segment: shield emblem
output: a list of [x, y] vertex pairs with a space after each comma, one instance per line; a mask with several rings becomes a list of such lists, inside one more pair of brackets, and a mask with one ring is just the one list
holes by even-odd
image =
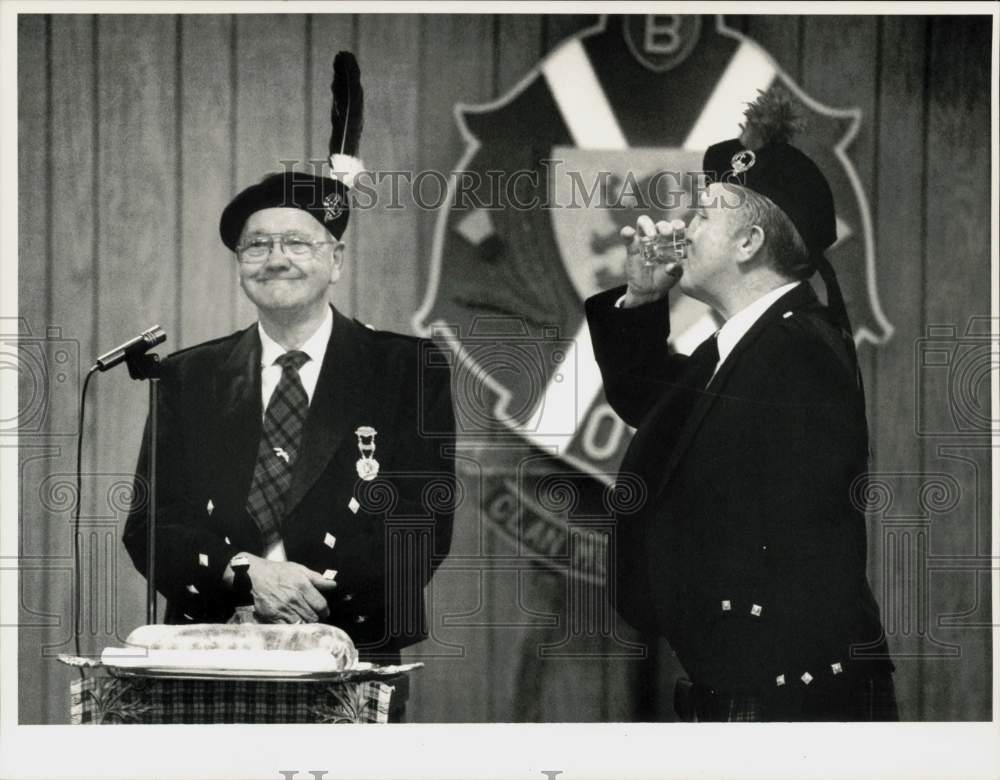
[[[468, 146], [455, 170], [476, 173], [479, 182], [466, 200], [450, 197], [437, 222], [429, 287], [413, 325], [418, 334], [442, 334], [456, 353], [458, 425], [463, 433], [504, 430], [531, 442], [599, 480], [611, 482], [633, 432], [606, 405], [583, 313], [584, 298], [622, 282], [623, 253], [616, 234], [640, 213], [684, 219], [689, 202], [638, 203], [625, 192], [633, 182], [640, 188], [662, 170], [698, 171], [705, 147], [738, 135], [745, 105], [778, 81], [789, 90], [808, 129], [795, 143], [817, 162], [830, 182], [838, 210], [838, 241], [827, 253], [839, 276], [858, 344], [881, 344], [893, 334], [878, 302], [870, 210], [847, 151], [862, 120], [860, 110], [825, 107], [804, 93], [757, 43], [726, 27], [722, 17], [604, 16], [597, 25], [562, 43], [500, 99], [486, 105], [456, 105], [456, 120]], [[671, 299], [671, 343], [679, 351], [688, 352], [719, 326], [708, 308], [678, 293]], [[519, 177], [518, 187], [496, 187], [496, 171]], [[592, 197], [589, 203], [573, 199], [574, 177]]]

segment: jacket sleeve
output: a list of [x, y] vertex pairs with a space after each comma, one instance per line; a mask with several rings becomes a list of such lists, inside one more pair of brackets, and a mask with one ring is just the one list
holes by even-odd
[[417, 359], [405, 361], [416, 369], [399, 376], [397, 418], [400, 422], [396, 435], [406, 434], [408, 444], [406, 458], [375, 480], [359, 486], [360, 490], [382, 492], [384, 510], [378, 513], [385, 525], [383, 562], [373, 562], [380, 581], [374, 585], [382, 593], [380, 604], [384, 612], [384, 630], [370, 647], [403, 647], [425, 638], [432, 629], [426, 604], [428, 584], [450, 550], [455, 509], [460, 497], [455, 471], [455, 425], [450, 382], [449, 353], [439, 350], [428, 340], [417, 344]]
[[459, 496], [455, 470], [455, 422], [448, 355], [430, 342], [423, 342], [420, 377], [419, 406], [422, 423], [418, 432], [420, 453], [419, 461], [429, 466], [426, 480], [421, 489], [421, 510], [433, 519], [433, 535], [430, 564], [426, 571], [425, 585], [448, 553], [451, 545], [454, 513]]
[[[154, 577], [157, 590], [172, 602], [206, 604], [229, 593], [221, 579], [233, 551], [222, 539], [204, 527], [205, 507], [195, 507], [185, 478], [185, 467], [194, 453], [186, 452], [184, 426], [192, 423], [184, 418], [184, 383], [176, 365], [168, 357], [164, 362], [160, 385], [157, 421], [157, 481]], [[137, 570], [148, 578], [147, 534], [150, 493], [150, 423], [147, 419], [135, 474], [132, 506], [124, 528], [123, 542]]]
[[663, 393], [664, 385], [679, 373], [687, 357], [671, 352], [666, 344], [670, 329], [668, 296], [656, 302], [628, 309], [615, 307], [615, 302], [626, 292], [624, 286], [595, 295], [586, 301], [585, 308], [596, 360], [600, 369], [606, 398], [615, 411], [628, 425], [636, 427], [652, 405]]
[[406, 354], [407, 369], [398, 377], [398, 436], [404, 434], [409, 443], [406, 457], [390, 472], [385, 472], [386, 479], [360, 484], [360, 490], [387, 491], [381, 498], [372, 497], [385, 508], [382, 515], [388, 526], [386, 563], [392, 568], [386, 575], [388, 588], [394, 582], [411, 594], [410, 599], [416, 599], [430, 580], [434, 572], [449, 552], [452, 536], [453, 520], [458, 493], [455, 471], [455, 421], [452, 403], [449, 354], [439, 349], [431, 341], [421, 340], [416, 345], [416, 352]]

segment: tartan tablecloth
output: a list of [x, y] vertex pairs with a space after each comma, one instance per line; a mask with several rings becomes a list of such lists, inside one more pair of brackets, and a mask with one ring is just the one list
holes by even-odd
[[350, 683], [276, 681], [206, 680], [90, 675], [83, 679], [75, 679], [70, 686], [71, 724], [125, 724], [340, 723], [387, 723], [393, 686], [377, 681]]

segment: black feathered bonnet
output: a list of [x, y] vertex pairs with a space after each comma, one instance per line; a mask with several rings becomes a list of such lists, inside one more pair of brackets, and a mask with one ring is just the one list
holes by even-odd
[[235, 251], [245, 223], [252, 214], [265, 208], [288, 207], [301, 209], [309, 213], [338, 239], [344, 234], [350, 214], [349, 193], [355, 178], [364, 168], [357, 155], [363, 126], [363, 94], [358, 63], [350, 52], [342, 51], [335, 56], [333, 68], [331, 120], [332, 128], [329, 144], [331, 176], [319, 176], [293, 171], [272, 174], [239, 193], [225, 208], [220, 219], [220, 233], [223, 243], [231, 250]]

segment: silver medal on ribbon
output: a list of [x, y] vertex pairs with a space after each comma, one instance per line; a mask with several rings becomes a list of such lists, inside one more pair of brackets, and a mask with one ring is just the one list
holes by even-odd
[[356, 463], [357, 476], [366, 481], [375, 480], [379, 472], [379, 462], [373, 457], [376, 447], [374, 441], [377, 431], [369, 426], [360, 426], [355, 432], [358, 442], [358, 449], [361, 456]]

